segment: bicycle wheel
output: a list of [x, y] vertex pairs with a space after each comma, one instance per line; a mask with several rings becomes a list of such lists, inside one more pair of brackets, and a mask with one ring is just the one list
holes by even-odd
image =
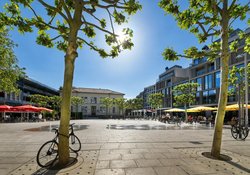
[[38, 165], [41, 167], [47, 167], [53, 164], [57, 158], [58, 154], [58, 144], [57, 142], [52, 140], [53, 141], [48, 141], [42, 145], [37, 154], [37, 157], [36, 157]]
[[69, 137], [69, 146], [72, 151], [77, 152], [81, 150], [81, 143], [79, 139], [76, 135], [72, 134], [70, 134]]
[[243, 126], [242, 129], [242, 140], [245, 140], [248, 135], [249, 131], [248, 127]]
[[239, 134], [238, 126], [234, 125], [233, 125], [231, 129], [231, 134], [234, 139], [237, 139]]

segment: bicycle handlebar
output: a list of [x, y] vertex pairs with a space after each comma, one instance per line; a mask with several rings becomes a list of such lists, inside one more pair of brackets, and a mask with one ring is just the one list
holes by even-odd
[[[69, 125], [69, 129], [73, 130], [73, 125], [75, 125], [75, 123], [73, 123]], [[52, 128], [52, 132], [54, 129], [56, 135], [58, 132], [58, 128]]]
[[58, 128], [52, 128], [52, 132], [54, 129], [56, 135], [58, 132]]

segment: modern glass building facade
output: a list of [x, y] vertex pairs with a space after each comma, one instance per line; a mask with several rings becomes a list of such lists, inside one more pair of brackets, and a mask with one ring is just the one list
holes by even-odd
[[11, 93], [0, 92], [0, 104], [6, 104], [15, 106], [17, 105], [30, 104], [30, 98], [29, 96], [33, 94], [38, 94], [46, 96], [59, 96], [59, 91], [41, 83], [35, 80], [33, 80], [29, 78], [21, 78], [21, 79], [17, 81], [18, 87], [20, 89], [20, 93], [19, 94]]
[[[208, 61], [208, 57], [205, 57], [193, 60], [191, 65], [187, 68], [183, 68], [180, 66], [174, 66], [170, 68], [165, 69], [165, 72], [159, 75], [159, 77], [155, 84], [156, 88], [156, 92], [160, 92], [164, 94], [164, 101], [163, 108], [169, 108], [174, 107], [172, 92], [173, 87], [179, 84], [187, 82], [195, 82], [199, 84], [196, 93], [195, 91], [196, 96], [196, 100], [192, 106], [200, 105], [211, 106], [217, 106], [218, 102], [221, 81], [220, 80], [220, 58], [218, 53], [218, 57], [213, 61]], [[237, 53], [231, 53], [229, 61], [229, 67], [235, 66], [240, 67], [244, 66], [244, 60], [246, 56], [249, 63], [250, 55], [244, 52], [244, 48], [245, 44], [244, 40], [240, 40], [238, 49]], [[231, 42], [238, 38], [238, 33], [242, 30], [238, 29], [231, 33], [230, 37], [229, 42]], [[228, 103], [237, 103], [237, 96], [233, 95], [228, 97]], [[249, 28], [244, 31], [248, 36], [250, 33], [250, 28]], [[206, 46], [203, 46], [203, 50], [210, 49]], [[144, 88], [142, 94], [146, 93]], [[146, 110], [148, 106], [144, 105], [144, 107]], [[214, 42], [218, 42], [218, 40]]]

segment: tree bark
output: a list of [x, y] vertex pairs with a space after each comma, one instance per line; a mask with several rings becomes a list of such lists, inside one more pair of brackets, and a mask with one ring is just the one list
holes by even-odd
[[229, 62], [229, 46], [228, 42], [229, 34], [229, 27], [228, 29], [229, 23], [228, 4], [228, 0], [223, 0], [223, 8], [221, 26], [221, 59], [221, 72], [220, 93], [218, 105], [218, 111], [216, 117], [215, 127], [213, 140], [211, 154], [214, 157], [218, 159], [220, 158], [221, 147], [222, 137], [223, 126], [225, 114], [225, 108], [227, 103], [228, 93], [228, 81], [229, 65], [228, 60]]
[[65, 57], [65, 62], [64, 81], [62, 93], [62, 98], [61, 115], [59, 131], [60, 135], [59, 136], [59, 163], [62, 167], [63, 166], [67, 164], [69, 160], [69, 128], [70, 118], [71, 108], [70, 110], [71, 104], [71, 96], [73, 80], [74, 67], [74, 63], [76, 56], [72, 51], [74, 50], [71, 45], [68, 50]]
[[77, 44], [77, 37], [79, 29], [82, 24], [81, 17], [83, 8], [82, 5], [82, 1], [80, 0], [75, 0], [74, 4], [75, 13], [74, 11], [73, 19], [69, 21], [70, 33], [69, 31], [68, 41], [68, 45], [65, 57], [65, 61], [64, 80], [62, 94], [61, 115], [59, 131], [59, 166], [66, 166], [69, 161], [69, 128], [71, 109], [71, 97], [73, 80], [74, 70], [74, 62], [78, 55], [77, 52], [78, 45]]
[[185, 103], [184, 107], [185, 111], [185, 123], [189, 122], [188, 121], [187, 109], [187, 105]]

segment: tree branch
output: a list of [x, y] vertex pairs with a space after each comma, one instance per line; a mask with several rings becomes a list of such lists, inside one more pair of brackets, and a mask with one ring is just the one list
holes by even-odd
[[67, 16], [64, 15], [61, 11], [54, 7], [49, 5], [50, 4], [45, 3], [43, 0], [39, 0], [37, 1], [45, 7], [55, 11], [59, 14], [62, 16], [60, 17], [63, 17], [69, 24], [69, 18], [68, 20]]
[[59, 35], [51, 39], [49, 40], [52, 41], [53, 41], [61, 37], [63, 38], [63, 36], [61, 35]]
[[[94, 27], [102, 31], [111, 35], [117, 36], [119, 36], [113, 33], [98, 26], [92, 23], [86, 21], [82, 23], [84, 23], [84, 24], [93, 26]], [[79, 29], [82, 30], [84, 29]]]
[[115, 35], [113, 23], [112, 19], [111, 15], [112, 16], [108, 8], [107, 11], [109, 15], [111, 26], [113, 35]]
[[230, 13], [235, 4], [237, 0], [233, 0], [233, 1], [230, 6], [229, 9], [229, 11]]
[[64, 0], [60, 0], [61, 4], [62, 3], [64, 11], [66, 12], [67, 16], [68, 17], [70, 21], [72, 21], [72, 17], [70, 12], [67, 6], [65, 5]]
[[53, 26], [48, 23], [44, 22], [45, 21], [40, 20], [39, 16], [38, 16], [33, 8], [29, 5], [28, 6], [31, 10], [39, 22], [40, 22], [48, 27], [56, 30], [59, 31], [59, 29], [57, 27]]
[[78, 39], [85, 43], [86, 44], [92, 49], [96, 51], [100, 51], [97, 47], [89, 43], [85, 40], [79, 37], [76, 38]]

